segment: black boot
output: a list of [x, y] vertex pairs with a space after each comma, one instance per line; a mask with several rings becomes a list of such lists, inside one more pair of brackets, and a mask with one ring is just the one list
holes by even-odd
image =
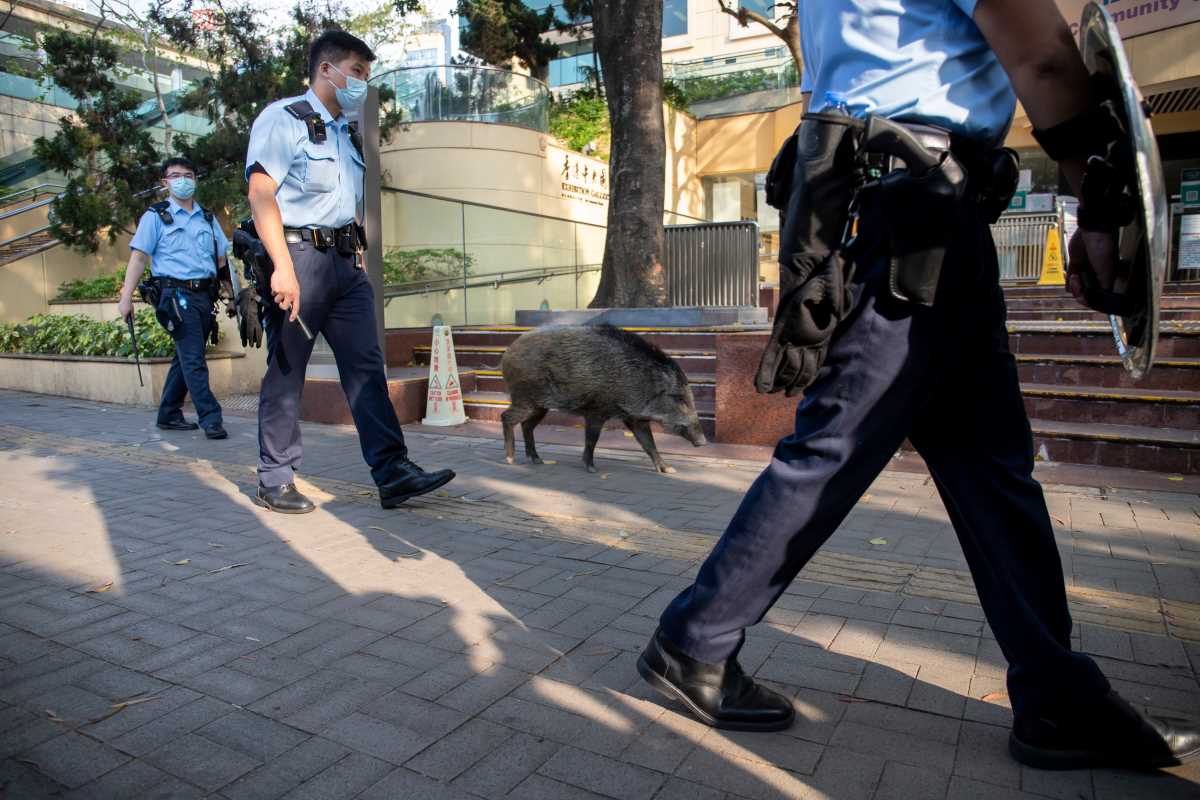
[[255, 501], [257, 505], [277, 512], [291, 514], [302, 514], [314, 511], [316, 507], [314, 503], [296, 489], [294, 484], [289, 483], [274, 487], [265, 487], [260, 484]]
[[658, 630], [637, 662], [639, 672], [648, 683], [665, 696], [681, 701], [701, 722], [717, 728], [752, 731], [773, 731], [785, 729], [793, 723], [794, 711], [789, 699], [756, 683], [744, 673], [734, 657], [722, 664], [709, 664], [692, 659], [681, 651]]
[[388, 509], [394, 508], [410, 498], [428, 493], [446, 484], [456, 476], [452, 470], [442, 470], [434, 472], [426, 472], [405, 457], [395, 465], [389, 478], [379, 485], [381, 507]]
[[161, 421], [155, 423], [159, 429], [177, 431], [191, 431], [196, 430], [200, 427], [196, 423], [186, 421], [184, 418], [174, 419], [175, 420]]
[[1184, 719], [1143, 715], [1113, 690], [1092, 706], [1047, 717], [1033, 714], [1015, 720], [1009, 743], [1010, 754], [1018, 761], [1033, 768], [1062, 770], [1104, 767], [1140, 769], [1154, 769], [1179, 765], [1182, 761], [1200, 753], [1200, 728]]
[[219, 440], [228, 438], [228, 433], [219, 422], [218, 424], [205, 428], [205, 436], [211, 440]]

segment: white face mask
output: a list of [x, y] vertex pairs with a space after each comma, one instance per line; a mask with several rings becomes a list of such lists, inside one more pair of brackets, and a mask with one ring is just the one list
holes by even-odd
[[331, 67], [346, 79], [346, 88], [339, 87], [327, 78], [326, 79], [335, 90], [335, 96], [339, 105], [346, 111], [356, 111], [363, 105], [369, 88], [367, 81], [345, 74], [330, 62]]

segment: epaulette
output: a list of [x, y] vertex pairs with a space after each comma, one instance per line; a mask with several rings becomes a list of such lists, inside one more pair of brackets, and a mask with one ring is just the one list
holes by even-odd
[[156, 213], [165, 225], [173, 225], [173, 216], [169, 211], [169, 201], [165, 200], [151, 205], [148, 210]]
[[284, 107], [295, 118], [304, 122], [307, 128], [309, 140], [316, 145], [326, 142], [327, 136], [324, 122], [320, 114], [316, 112], [307, 100], [299, 100]]

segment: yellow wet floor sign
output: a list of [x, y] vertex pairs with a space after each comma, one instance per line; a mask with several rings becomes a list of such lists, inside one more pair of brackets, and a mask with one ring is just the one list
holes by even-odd
[[1058, 227], [1052, 225], [1047, 232], [1039, 281], [1037, 285], [1065, 285], [1064, 264], [1062, 254], [1062, 245], [1060, 233]]

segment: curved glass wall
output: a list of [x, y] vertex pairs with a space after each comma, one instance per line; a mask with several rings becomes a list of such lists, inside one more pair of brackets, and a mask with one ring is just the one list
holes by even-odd
[[545, 84], [531, 77], [492, 67], [449, 65], [400, 68], [388, 71], [372, 78], [370, 82], [380, 88], [383, 112], [400, 112], [403, 122], [442, 121], [466, 121], [513, 125], [548, 133], [550, 93]]

